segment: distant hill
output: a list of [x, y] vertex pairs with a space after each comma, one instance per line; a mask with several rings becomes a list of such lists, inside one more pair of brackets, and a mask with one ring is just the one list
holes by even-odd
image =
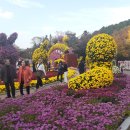
[[92, 33], [92, 37], [93, 36], [100, 33], [105, 33], [110, 35], [113, 36], [118, 46], [117, 51], [117, 60], [130, 60], [130, 19], [125, 21], [124, 21], [117, 24], [106, 26], [108, 27], [103, 27], [99, 30], [96, 31]]
[[110, 25], [106, 27], [103, 27], [99, 30], [94, 32], [93, 35], [97, 34], [98, 33], [106, 33], [111, 35], [114, 33], [112, 32], [118, 31], [123, 28], [129, 26], [130, 26], [130, 19], [127, 20], [122, 22], [121, 22], [117, 24]]

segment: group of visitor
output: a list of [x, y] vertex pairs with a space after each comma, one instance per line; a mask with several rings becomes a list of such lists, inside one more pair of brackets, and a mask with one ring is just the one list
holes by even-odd
[[[25, 86], [27, 94], [30, 94], [30, 83], [32, 79], [32, 75], [33, 73], [27, 61], [24, 60], [20, 61], [19, 66], [16, 72], [16, 68], [15, 66], [10, 64], [10, 60], [6, 58], [5, 63], [1, 68], [0, 75], [0, 82], [5, 84], [6, 91], [7, 95], [7, 99], [8, 98], [12, 97], [15, 98], [15, 88], [14, 83], [16, 79], [17, 79], [19, 83], [19, 88], [21, 96], [22, 95], [24, 95], [23, 91], [23, 87]], [[37, 69], [37, 73], [39, 71], [44, 71], [45, 76], [46, 75], [45, 68], [41, 61], [43, 60], [41, 58], [38, 62], [36, 69]], [[42, 86], [42, 81], [37, 74], [37, 80], [36, 89], [40, 88], [38, 87], [41, 86]]]
[[[43, 61], [40, 57], [36, 66], [34, 65], [32, 70], [31, 68], [28, 61], [26, 61], [23, 59], [19, 59], [18, 63], [17, 61], [17, 66], [16, 68], [13, 64], [12, 66], [9, 59], [5, 59], [5, 64], [1, 67], [0, 72], [0, 83], [4, 83], [5, 85], [7, 97], [8, 98], [12, 97], [15, 98], [15, 87], [14, 83], [16, 80], [20, 83], [19, 84], [20, 95], [23, 96], [24, 94], [23, 88], [25, 87], [26, 89], [26, 93], [29, 94], [30, 94], [30, 83], [32, 79], [33, 73], [34, 71], [37, 81], [36, 86], [36, 90], [43, 86], [42, 78], [45, 77], [46, 77], [46, 71], [45, 67], [43, 63]], [[64, 82], [68, 82], [67, 78], [68, 68], [67, 64], [64, 61], [64, 63], [61, 61], [58, 66], [57, 71], [57, 81], [63, 82], [63, 73], [64, 75]], [[49, 72], [50, 70], [50, 66], [48, 70]]]
[[[18, 80], [19, 84], [19, 88], [21, 96], [25, 95], [24, 94], [23, 90], [24, 86], [26, 89], [26, 93], [29, 94], [30, 94], [30, 83], [32, 79], [33, 73], [35, 74], [37, 81], [36, 86], [36, 90], [43, 86], [42, 78], [47, 76], [46, 71], [43, 61], [41, 57], [38, 61], [37, 65], [35, 66], [34, 62], [31, 70], [31, 68], [28, 61], [26, 61], [23, 59], [19, 59], [16, 67], [10, 64], [10, 60], [9, 59], [5, 59], [5, 64], [1, 67], [0, 72], [0, 83], [4, 83], [5, 85], [7, 95], [7, 99], [8, 98], [12, 97], [15, 98], [15, 88], [14, 83], [16, 79]], [[57, 69], [57, 81], [63, 82], [67, 83], [68, 81], [68, 66], [66, 62], [64, 62], [60, 61], [56, 69]], [[78, 69], [80, 74], [84, 73], [85, 69], [84, 69], [85, 67], [84, 60], [81, 60], [78, 66]], [[48, 61], [48, 66], [49, 64], [47, 71], [50, 71], [50, 65]], [[63, 73], [64, 75], [64, 80], [63, 77]]]

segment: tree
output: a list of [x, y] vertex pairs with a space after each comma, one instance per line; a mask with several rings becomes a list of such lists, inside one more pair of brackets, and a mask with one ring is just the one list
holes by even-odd
[[74, 48], [76, 45], [77, 43], [78, 45], [78, 38], [76, 37], [76, 33], [70, 32], [72, 31], [68, 31], [64, 34], [68, 37], [67, 45], [70, 47]]
[[130, 58], [130, 26], [129, 26], [127, 27], [126, 27], [118, 31], [116, 31], [112, 34], [118, 46], [117, 55], [117, 60], [129, 60]]
[[76, 44], [74, 51], [77, 55], [78, 54], [79, 57], [82, 56], [85, 58], [86, 56], [86, 46], [88, 42], [92, 36], [89, 32], [86, 31], [85, 30], [79, 39], [78, 44]]

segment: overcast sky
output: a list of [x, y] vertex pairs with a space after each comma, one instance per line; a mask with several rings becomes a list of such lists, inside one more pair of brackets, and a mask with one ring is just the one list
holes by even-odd
[[16, 41], [16, 45], [22, 48], [26, 48], [32, 46], [31, 41], [32, 38], [36, 36], [43, 36], [51, 34], [54, 36], [56, 35], [56, 31], [63, 31], [61, 32], [70, 31], [75, 32], [77, 36], [81, 35], [85, 29], [86, 31], [92, 32], [99, 29], [103, 26], [109, 26], [107, 25], [118, 23], [122, 21], [130, 19], [130, 0], [107, 0], [109, 1], [103, 0], [50, 0], [0, 0], [0, 33], [3, 32], [7, 34], [9, 36], [11, 33], [16, 32], [18, 33], [18, 38]]

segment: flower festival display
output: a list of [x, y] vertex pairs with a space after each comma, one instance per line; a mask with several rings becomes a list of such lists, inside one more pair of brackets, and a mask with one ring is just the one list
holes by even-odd
[[117, 50], [117, 46], [115, 41], [114, 40], [110, 35], [106, 34], [99, 34], [91, 38], [87, 45], [86, 50], [86, 54], [87, 52], [86, 58], [88, 65], [88, 67], [91, 69], [85, 73], [74, 78], [69, 81], [69, 88], [76, 89], [74, 90], [83, 89], [97, 88], [109, 86], [113, 83], [113, 79], [112, 66], [112, 62], [113, 58], [115, 58]]
[[69, 48], [66, 44], [61, 43], [57, 43], [54, 45], [49, 49], [48, 56], [50, 56], [51, 52], [53, 52], [55, 50], [61, 50], [59, 51], [64, 52], [70, 49]]
[[11, 34], [7, 39], [7, 35], [4, 33], [0, 33], [0, 62], [1, 62], [5, 61], [3, 60], [7, 58], [10, 59], [12, 64], [15, 64], [19, 56], [17, 49], [13, 46], [13, 44], [17, 38], [18, 36], [18, 34], [16, 33]]
[[112, 71], [104, 67], [94, 67], [96, 68], [92, 69], [89, 70], [85, 73], [78, 76], [74, 78], [70, 79], [69, 84], [69, 88], [73, 88], [74, 90], [85, 89], [96, 88], [100, 88], [108, 86], [112, 84], [113, 80], [113, 75]]
[[46, 48], [48, 44], [48, 40], [46, 40], [42, 43], [41, 43], [40, 47], [34, 50], [32, 57], [32, 58], [35, 63], [37, 63], [38, 59], [40, 58], [44, 59], [42, 60], [46, 62], [47, 60], [47, 52]]
[[115, 58], [117, 50], [117, 46], [115, 41], [112, 36], [111, 36], [107, 34], [99, 34], [91, 38], [87, 45], [86, 50], [87, 58], [90, 59], [91, 62], [101, 62], [99, 61], [105, 62], [109, 62], [110, 60], [110, 62]]

